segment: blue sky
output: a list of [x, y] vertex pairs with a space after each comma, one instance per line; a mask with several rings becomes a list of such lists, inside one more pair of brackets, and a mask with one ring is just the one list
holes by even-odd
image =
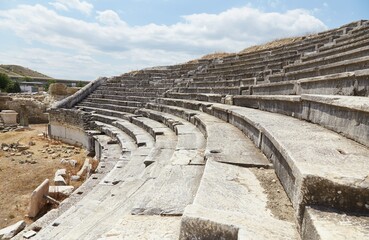
[[295, 0], [286, 1], [280, 0], [231, 1], [217, 0], [123, 0], [52, 0], [44, 1], [0, 0], [0, 64], [19, 64], [36, 70], [56, 78], [92, 80], [100, 76], [120, 75], [125, 72], [153, 66], [181, 63], [214, 52], [237, 52], [249, 46], [263, 43], [279, 38], [317, 32], [337, 27], [350, 22], [362, 19], [369, 19], [369, 0], [353, 0], [349, 1], [339, 0], [311, 0], [307, 1]]

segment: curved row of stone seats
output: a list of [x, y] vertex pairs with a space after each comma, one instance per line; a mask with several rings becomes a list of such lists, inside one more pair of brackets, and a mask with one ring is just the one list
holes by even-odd
[[139, 102], [144, 103], [153, 101], [157, 98], [153, 97], [139, 96], [126, 96], [116, 95], [102, 94], [92, 93], [86, 101], [87, 100], [91, 99], [100, 98], [116, 100], [120, 100], [132, 102]]
[[[297, 80], [284, 81], [271, 83], [267, 83], [251, 86], [251, 95], [290, 95], [313, 94], [347, 95], [354, 96], [369, 96], [369, 69], [364, 69], [362, 70], [352, 71], [313, 77], [304, 78]], [[250, 91], [242, 92], [242, 95], [250, 95]]]
[[[148, 177], [145, 182], [137, 181], [142, 185], [138, 186], [130, 179], [125, 179], [124, 183], [119, 183], [114, 184], [120, 189], [111, 190], [106, 194], [99, 197], [97, 202], [86, 199], [80, 203], [81, 208], [70, 211], [68, 218], [73, 218], [66, 224], [58, 224], [58, 230], [54, 227], [47, 228], [41, 232], [40, 237], [45, 236], [53, 238], [62, 236], [67, 238], [70, 237], [74, 239], [81, 237], [86, 238], [101, 236], [108, 233], [116, 223], [118, 219], [124, 220], [126, 224], [136, 225], [136, 222], [144, 221], [140, 226], [141, 229], [135, 228], [127, 228], [122, 235], [126, 237], [137, 237], [138, 235], [131, 236], [130, 234], [138, 234], [142, 236], [142, 232], [138, 233], [134, 232], [146, 228], [149, 237], [158, 237], [164, 239], [173, 239], [178, 238], [179, 222], [179, 218], [175, 217], [165, 218], [166, 217], [141, 216], [141, 214], [153, 214], [178, 215], [181, 208], [189, 204], [180, 204], [186, 201], [192, 201], [198, 182], [203, 170], [201, 166], [191, 166], [179, 165], [171, 166], [167, 157], [158, 157], [158, 161], [163, 163], [163, 161], [169, 163], [158, 167], [154, 170], [155, 163], [151, 164], [146, 168], [144, 176]], [[158, 129], [158, 123], [151, 120], [140, 117], [132, 117], [132, 122], [144, 128], [151, 126], [151, 132], [159, 133], [164, 130], [162, 126]], [[158, 227], [166, 230], [150, 232], [149, 227], [155, 223], [162, 223]], [[116, 119], [104, 116], [99, 116], [96, 120], [102, 120], [106, 118], [106, 122], [113, 124]], [[178, 147], [183, 151], [187, 141], [182, 139], [181, 143]], [[121, 171], [131, 177], [132, 169], [126, 169]], [[179, 128], [176, 133], [182, 133], [185, 137], [186, 128]], [[185, 186], [192, 191], [189, 192], [178, 186]], [[130, 198], [126, 196], [128, 190], [133, 194]], [[111, 128], [106, 124], [97, 123], [106, 128]], [[157, 142], [162, 135], [155, 134]], [[173, 148], [165, 144], [161, 148]], [[171, 145], [176, 144], [176, 141], [170, 140]], [[142, 157], [142, 154], [137, 155], [133, 154], [134, 157]], [[135, 189], [129, 190], [129, 187], [140, 187]], [[140, 214], [135, 218], [131, 215]], [[103, 193], [102, 190], [93, 192]], [[187, 130], [193, 133], [193, 129]], [[127, 189], [123, 185], [128, 184]], [[83, 223], [78, 219], [84, 219]], [[104, 226], [100, 225], [102, 220]], [[93, 228], [98, 225], [98, 229]], [[179, 210], [174, 208], [176, 205]], [[126, 190], [122, 192], [122, 188]], [[59, 221], [62, 217], [56, 220]], [[196, 145], [195, 148], [200, 147]], [[108, 209], [112, 210], [110, 213]]]
[[[222, 121], [220, 122], [215, 121], [215, 117], [210, 117], [205, 114], [198, 112], [187, 113], [185, 117], [187, 120], [191, 118], [191, 116], [195, 116], [193, 121], [197, 121], [195, 125], [199, 126], [199, 127], [207, 137], [207, 143], [215, 144], [220, 137], [220, 133], [216, 131], [224, 132], [223, 135], [227, 132], [227, 138], [231, 144], [235, 144], [236, 141], [238, 143], [230, 148], [234, 152], [228, 152], [230, 151], [226, 145], [221, 146], [222, 150], [222, 154], [226, 154], [230, 159], [234, 158], [235, 163], [238, 162], [243, 165], [247, 165], [251, 163], [243, 162], [239, 155], [242, 155], [240, 150], [235, 150], [236, 146], [241, 145], [247, 146], [247, 142], [243, 141], [244, 137], [239, 134], [235, 134], [235, 128], [228, 125], [224, 125]], [[90, 103], [90, 106], [94, 109], [102, 108], [102, 111], [108, 111], [112, 110], [115, 112], [123, 112], [116, 109], [120, 107], [119, 102], [115, 102], [119, 105], [110, 104]], [[98, 120], [102, 120], [99, 118], [106, 118], [110, 123], [114, 122], [115, 118], [114, 117], [102, 116], [100, 114]], [[209, 133], [204, 130], [211, 123], [216, 126]], [[171, 108], [176, 114], [171, 113], [174, 115], [178, 114], [183, 117], [182, 113], [175, 112], [175, 108]], [[155, 106], [150, 104], [150, 110]], [[136, 133], [135, 136], [139, 135], [141, 134]], [[215, 149], [209, 149], [210, 152]], [[238, 146], [239, 149], [245, 150]], [[216, 149], [218, 147], [210, 147]], [[239, 160], [236, 160], [237, 156], [238, 156]], [[130, 117], [133, 119], [135, 117]]]
[[344, 39], [345, 41], [336, 42], [328, 46], [324, 46], [318, 49], [318, 51], [314, 53], [310, 53], [305, 55], [301, 57], [301, 62], [313, 60], [317, 58], [320, 58], [340, 53], [341, 52], [349, 51], [355, 49], [363, 47], [368, 46], [369, 24], [367, 33], [363, 36], [359, 37], [353, 37], [354, 35], [350, 36], [350, 38], [344, 38], [344, 36], [343, 36], [339, 39]]
[[241, 88], [239, 87], [187, 87], [185, 88], [179, 88], [178, 91], [180, 93], [213, 93], [217, 94], [236, 95], [240, 95], [241, 93]]
[[[187, 164], [203, 164], [203, 158], [201, 152], [203, 141], [200, 133], [196, 131], [193, 127], [187, 126], [190, 124], [184, 124], [181, 122], [173, 120], [173, 116], [163, 121], [163, 114], [154, 113], [153, 111], [150, 111], [148, 116], [153, 118], [155, 121], [145, 118], [140, 117], [136, 115], [132, 115], [129, 113], [112, 110], [116, 108], [113, 105], [95, 104], [93, 108], [87, 108], [84, 106], [77, 106], [80, 108], [90, 111], [94, 111], [99, 113], [103, 113], [107, 116], [100, 116], [101, 118], [105, 118], [112, 124], [120, 128], [124, 131], [128, 131], [121, 126], [118, 121], [114, 124], [114, 118], [106, 117], [109, 115], [118, 116], [122, 116], [125, 120], [127, 115], [132, 123], [144, 128], [148, 132], [154, 137], [159, 139], [163, 129], [157, 121], [165, 123], [167, 126], [176, 131], [178, 138], [178, 144], [174, 154], [175, 158], [175, 162], [183, 162]], [[128, 133], [136, 139], [138, 146], [142, 145], [140, 141], [136, 138], [141, 134], [135, 133], [131, 129]], [[151, 160], [145, 160], [145, 165], [152, 164]], [[145, 113], [144, 116], [149, 113], [145, 111], [140, 111], [139, 114]], [[191, 143], [189, 139], [196, 140]], [[115, 103], [119, 105], [119, 101]], [[161, 115], [161, 119], [157, 117]]]
[[309, 78], [324, 75], [341, 73], [346, 72], [351, 72], [353, 71], [367, 69], [369, 65], [369, 56], [367, 55], [365, 56], [352, 59], [349, 60], [345, 60], [317, 67], [304, 68], [300, 70], [292, 72], [282, 73], [281, 74], [277, 73], [269, 76], [268, 79], [270, 82], [274, 82], [292, 80], [296, 80], [304, 78]]
[[[314, 230], [316, 222], [309, 222], [309, 217], [305, 207], [310, 206], [327, 208], [338, 213], [342, 211], [348, 214], [357, 214], [362, 215], [361, 222], [368, 223], [368, 215], [369, 211], [365, 206], [369, 198], [367, 175], [368, 170], [367, 159], [369, 150], [363, 146], [319, 126], [286, 116], [248, 108], [219, 104], [212, 104], [189, 100], [167, 99], [160, 99], [161, 107], [165, 109], [169, 106], [193, 108], [200, 107], [204, 111], [220, 118], [236, 126], [252, 139], [255, 143], [273, 163], [277, 174], [282, 184], [293, 204], [303, 233], [309, 228]], [[369, 235], [363, 225], [359, 225], [355, 222], [349, 222], [350, 231]], [[323, 210], [320, 214], [322, 220], [328, 221]], [[338, 226], [334, 234], [344, 234]], [[335, 224], [339, 226], [339, 222], [333, 222], [329, 224]], [[280, 126], [289, 126], [286, 129]]]
[[281, 95], [269, 96], [259, 95], [261, 96], [233, 96], [233, 105], [258, 109], [265, 111], [278, 113], [294, 117], [318, 124], [328, 129], [332, 130], [369, 147], [369, 99], [365, 97], [337, 96], [327, 95], [312, 95], [290, 96]]
[[[268, 198], [265, 193], [254, 173], [250, 170], [235, 166], [216, 163], [223, 167], [219, 170], [225, 169], [229, 178], [237, 176], [241, 179], [247, 176], [246, 182], [241, 183], [231, 183], [229, 188], [229, 180], [225, 180], [225, 184], [217, 187], [228, 197], [231, 193], [245, 196], [243, 203], [246, 204], [257, 195], [258, 197], [255, 201], [259, 203], [259, 208], [249, 206], [247, 212], [250, 213], [250, 217], [242, 217], [243, 223], [231, 217], [236, 211], [245, 211], [242, 204], [230, 201], [225, 206], [222, 199], [214, 200], [212, 206], [208, 206], [207, 210], [216, 211], [226, 211], [227, 215], [229, 219], [220, 221], [220, 216], [214, 219], [212, 215], [204, 215], [202, 219], [197, 219], [196, 214], [191, 217], [187, 215], [184, 221], [182, 218], [182, 227], [181, 234], [184, 236], [200, 236], [205, 237], [203, 230], [198, 231], [198, 228], [193, 228], [184, 227], [195, 220], [196, 225], [204, 224], [209, 227], [224, 228], [220, 231], [215, 231], [210, 234], [211, 237], [223, 236], [227, 236], [230, 227], [234, 231], [233, 227], [234, 223], [240, 230], [240, 232], [245, 232], [253, 226], [254, 216], [257, 215], [259, 220], [277, 226], [269, 231], [253, 232], [254, 236], [259, 236], [264, 238], [288, 236], [290, 238], [296, 238], [297, 233], [293, 223], [281, 220], [271, 215], [267, 209], [266, 204]], [[163, 111], [169, 111], [171, 114], [144, 109], [139, 109], [136, 113], [145, 113], [155, 118], [165, 118], [173, 119], [173, 114], [189, 120], [193, 121], [198, 127], [207, 137], [206, 156], [207, 161], [210, 162], [215, 160], [221, 162], [228, 162], [242, 166], [252, 167], [259, 166], [266, 168], [270, 167], [269, 162], [248, 142], [240, 131], [228, 124], [204, 113], [193, 111], [184, 113], [173, 107], [169, 110], [159, 109]], [[196, 194], [197, 198], [206, 200], [202, 194], [209, 194], [205, 188], [201, 192]], [[193, 205], [188, 209], [196, 209], [205, 204], [198, 200], [198, 204]], [[225, 139], [232, 145], [225, 145], [219, 142], [219, 138]], [[253, 195], [245, 191], [245, 184], [255, 192]], [[214, 178], [212, 170], [206, 170], [211, 172], [207, 173], [208, 177]], [[205, 180], [201, 180], [202, 185], [210, 184]], [[139, 207], [134, 212], [142, 213], [142, 209]], [[208, 219], [215, 221], [213, 224], [207, 224]], [[150, 104], [150, 109], [155, 109], [155, 105]], [[233, 206], [232, 211], [228, 206]], [[107, 106], [99, 106], [103, 109]], [[247, 151], [245, 147], [249, 148]]]
[[368, 56], [369, 54], [369, 45], [347, 51], [344, 51], [344, 49], [341, 49], [340, 53], [330, 55], [325, 57], [317, 58], [312, 60], [306, 61], [304, 61], [300, 63], [291, 64], [287, 66], [284, 67], [284, 71], [285, 73], [292, 72], [308, 68], [317, 67], [334, 63], [346, 60], [350, 60], [362, 57]]
[[[250, 236], [256, 238], [269, 239], [297, 238], [296, 228], [292, 220], [281, 219], [277, 211], [270, 210], [267, 206], [267, 201], [273, 201], [272, 197], [266, 194], [265, 185], [261, 186], [262, 176], [274, 174], [272, 169], [265, 169], [271, 166], [262, 154], [233, 126], [203, 112], [164, 105], [148, 104], [148, 108], [178, 116], [184, 119], [188, 119], [196, 125], [207, 137], [206, 157], [207, 161], [203, 176], [193, 204], [187, 207], [182, 218], [180, 239], [215, 239], [219, 238], [234, 239]], [[287, 198], [285, 203], [281, 203], [280, 212], [289, 212]], [[262, 170], [247, 168], [257, 166], [265, 168]], [[259, 176], [255, 171], [261, 171]], [[278, 199], [282, 198], [282, 192]], [[220, 138], [225, 141], [219, 142]], [[250, 202], [256, 203], [251, 206]], [[271, 184], [264, 182], [263, 184]]]
[[[106, 135], [99, 131], [95, 130], [87, 130], [88, 134], [92, 136], [95, 140], [96, 149], [100, 149], [99, 156], [100, 157], [99, 164], [95, 173], [91, 174], [91, 176], [85, 180], [85, 182], [79, 187], [77, 191], [73, 192], [68, 198], [61, 202], [58, 208], [52, 210], [47, 213], [43, 216], [27, 227], [28, 230], [35, 229], [43, 229], [47, 226], [52, 226], [52, 228], [58, 226], [59, 222], [54, 220], [57, 218], [68, 214], [68, 212], [71, 212], [71, 209], [79, 206], [78, 204], [85, 198], [90, 195], [95, 193], [99, 186], [99, 182], [106, 177], [109, 172], [113, 169], [115, 165], [119, 163], [120, 157], [121, 147], [117, 144], [111, 144], [112, 138]], [[14, 239], [23, 239], [20, 232]]]
[[220, 94], [216, 94], [198, 93], [184, 93], [172, 92], [169, 92], [165, 93], [164, 97], [171, 98], [185, 99], [202, 101], [206, 102], [210, 102], [221, 103], [223, 99], [223, 103], [224, 101], [224, 96]]
[[340, 44], [345, 44], [349, 42], [357, 41], [358, 40], [362, 40], [362, 37], [367, 36], [367, 34], [369, 30], [369, 21], [367, 20], [363, 20], [358, 26], [354, 28], [347, 34], [338, 39], [335, 40], [335, 44], [339, 45]]

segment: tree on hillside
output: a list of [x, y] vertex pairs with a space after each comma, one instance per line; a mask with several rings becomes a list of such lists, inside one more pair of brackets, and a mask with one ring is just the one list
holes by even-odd
[[82, 82], [83, 81], [79, 81], [76, 85], [76, 87], [83, 87], [87, 84]]
[[50, 85], [57, 82], [55, 81], [57, 80], [51, 79], [50, 78], [44, 86], [45, 91], [47, 92], [49, 88]]
[[23, 78], [23, 81], [26, 82], [32, 82], [33, 80], [33, 79], [27, 76]]
[[0, 73], [0, 89], [2, 90], [6, 90], [7, 87], [10, 81], [10, 79], [7, 74], [3, 73]]
[[8, 84], [7, 88], [6, 86], [6, 92], [11, 93], [17, 93], [21, 92], [20, 84], [16, 81], [11, 81]]

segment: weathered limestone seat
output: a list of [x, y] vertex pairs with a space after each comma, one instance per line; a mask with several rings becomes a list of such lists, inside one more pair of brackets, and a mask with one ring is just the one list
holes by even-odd
[[305, 94], [303, 95], [261, 95], [239, 96], [234, 96], [232, 99], [234, 105], [239, 106], [258, 109], [271, 112], [279, 113], [316, 123], [343, 135], [369, 147], [369, 121], [368, 123], [369, 115], [369, 98], [365, 97], [340, 96], [324, 95], [313, 95]]
[[65, 201], [60, 209], [49, 212], [36, 237], [40, 239], [207, 239], [301, 239], [369, 239], [368, 225], [369, 217], [369, 184], [368, 179], [369, 133], [368, 110], [369, 76], [368, 21], [358, 21], [332, 30], [295, 39], [288, 43], [212, 59], [201, 59], [184, 64], [146, 69], [92, 82], [89, 86], [52, 110], [50, 114], [50, 135], [63, 140], [79, 142], [89, 150], [94, 150], [100, 162], [97, 170], [70, 200]]
[[[368, 149], [339, 135], [318, 126], [285, 116], [252, 109], [226, 105], [205, 103], [208, 112], [236, 126], [252, 139], [255, 143], [273, 163], [277, 174], [292, 202], [299, 220], [303, 221], [304, 206], [313, 205], [329, 207], [342, 211], [368, 213], [368, 209], [363, 206], [369, 196], [367, 178], [367, 163]], [[160, 103], [180, 106], [184, 106], [185, 101], [189, 107], [188, 100], [161, 99]], [[192, 106], [201, 106], [201, 102], [192, 101]], [[285, 130], [282, 126], [289, 126]], [[301, 152], [301, 145], [305, 146]], [[273, 118], [273, 122], [268, 121]]]

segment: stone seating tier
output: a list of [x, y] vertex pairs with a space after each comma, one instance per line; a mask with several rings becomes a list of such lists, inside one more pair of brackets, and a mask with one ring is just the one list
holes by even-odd
[[[364, 213], [368, 210], [356, 202], [365, 202], [367, 197], [366, 180], [365, 160], [368, 149], [335, 133], [313, 124], [307, 123], [301, 124], [301, 120], [273, 113], [264, 112], [257, 110], [233, 106], [219, 104], [205, 105], [202, 110], [227, 121], [242, 130], [264, 153], [272, 161], [280, 180], [291, 200], [301, 221], [304, 206], [309, 205], [327, 206], [346, 211], [355, 211]], [[178, 106], [186, 106], [182, 104], [190, 100], [160, 99], [161, 104], [170, 104], [157, 106], [170, 111], [174, 108], [178, 111]], [[288, 129], [282, 129], [275, 123], [280, 121], [289, 126]], [[304, 152], [297, 146], [296, 142], [304, 143]], [[191, 101], [195, 106], [202, 103]], [[342, 194], [337, 199], [337, 190]], [[325, 191], [319, 191], [320, 187], [324, 187]], [[324, 138], [324, 142], [316, 140]], [[350, 167], [343, 167], [348, 163]], [[363, 182], [356, 182], [361, 178]], [[354, 203], [350, 200], [354, 196]], [[325, 156], [319, 157], [319, 153]], [[272, 118], [273, 122], [268, 121]]]
[[319, 58], [321, 58], [337, 54], [339, 53], [348, 51], [367, 46], [369, 41], [368, 36], [366, 36], [361, 39], [354, 38], [355, 41], [350, 42], [342, 44], [333, 44], [326, 48], [322, 47], [315, 53], [312, 53], [302, 56], [301, 59], [302, 62], [309, 61]]
[[283, 73], [270, 75], [268, 78], [270, 82], [274, 82], [290, 80], [297, 80], [302, 78], [306, 78], [319, 76], [339, 73], [350, 72], [358, 70], [363, 70], [369, 68], [369, 56], [360, 57], [355, 59], [341, 61], [317, 67], [308, 68], [300, 70], [293, 72]]
[[[70, 131], [77, 129], [78, 133], [69, 135], [85, 140], [77, 134], [93, 139], [95, 152], [100, 161], [97, 171], [71, 198], [63, 203], [60, 210], [54, 210], [38, 221], [42, 227], [35, 237], [42, 239], [107, 239], [112, 237], [122, 239], [251, 239], [322, 239], [369, 238], [367, 227], [369, 216], [368, 148], [369, 114], [367, 97], [369, 92], [367, 30], [367, 21], [358, 21], [320, 34], [304, 37], [286, 45], [213, 59], [201, 59], [184, 64], [146, 69], [99, 81], [70, 105], [50, 111], [50, 129]], [[70, 120], [73, 111], [77, 119]], [[71, 126], [59, 124], [63, 120]]]
[[326, 65], [342, 61], [356, 59], [362, 57], [364, 57], [369, 56], [369, 47], [367, 44], [367, 46], [347, 51], [342, 51], [339, 53], [321, 58], [314, 59], [309, 61], [305, 61], [301, 63], [290, 64], [290, 65], [284, 67], [284, 71], [285, 73], [290, 72], [292, 72], [304, 69]]

